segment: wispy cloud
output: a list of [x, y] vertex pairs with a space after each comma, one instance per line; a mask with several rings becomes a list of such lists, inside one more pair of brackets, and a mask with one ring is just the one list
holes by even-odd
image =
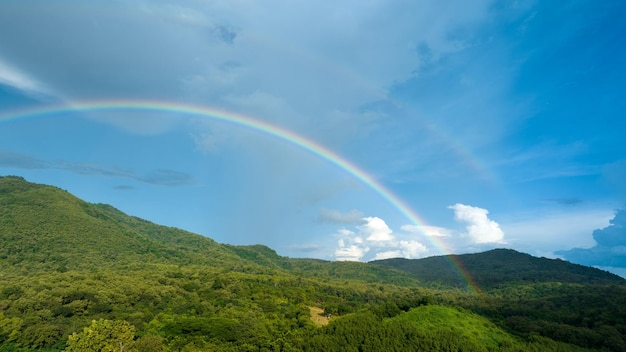
[[530, 182], [540, 180], [591, 175], [599, 175], [602, 171], [602, 164], [590, 164], [587, 162], [581, 162], [586, 154], [589, 153], [589, 146], [585, 143], [580, 141], [562, 144], [553, 141], [536, 144], [515, 152], [511, 153], [501, 160], [493, 163], [503, 170], [512, 169], [516, 169], [515, 173], [505, 173], [510, 177], [512, 181], [521, 182]]
[[173, 170], [161, 169], [157, 169], [149, 172], [149, 173], [138, 176], [135, 176], [135, 179], [141, 182], [158, 185], [168, 186], [170, 187], [185, 186], [194, 184], [194, 177], [190, 174]]
[[26, 155], [5, 150], [0, 150], [0, 165], [6, 167], [22, 169], [45, 169], [51, 167], [50, 163], [37, 159], [31, 156]]
[[21, 91], [29, 95], [34, 95], [38, 96], [50, 94], [49, 89], [43, 84], [30, 76], [26, 73], [8, 64], [0, 56], [0, 85], [5, 85]]
[[38, 159], [29, 155], [4, 150], [0, 150], [0, 166], [20, 169], [43, 170], [61, 170], [81, 175], [90, 175], [130, 179], [138, 182], [155, 185], [172, 187], [183, 186], [187, 186], [195, 184], [195, 178], [190, 174], [173, 170], [161, 169], [149, 171], [148, 173], [141, 174], [131, 170], [117, 168], [96, 163], [89, 163], [73, 162], [65, 160], [55, 160], [51, 161]]
[[573, 206], [580, 205], [584, 201], [578, 198], [545, 198], [547, 199], [542, 199], [543, 202], [557, 204], [565, 206]]

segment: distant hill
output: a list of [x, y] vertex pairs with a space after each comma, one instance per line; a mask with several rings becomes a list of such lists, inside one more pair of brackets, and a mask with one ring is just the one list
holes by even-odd
[[388, 267], [372, 265], [360, 262], [344, 262], [346, 261], [334, 262], [319, 259], [301, 258], [293, 258], [283, 257], [279, 255], [271, 248], [261, 245], [239, 246], [225, 245], [225, 247], [230, 249], [236, 254], [242, 258], [248, 260], [265, 267], [283, 270], [302, 277], [308, 277], [315, 278], [326, 277], [336, 279], [344, 279], [357, 280], [372, 283], [395, 284], [395, 285], [406, 286], [418, 285], [419, 281], [411, 277], [411, 274], [404, 271]]
[[614, 274], [594, 268], [571, 263], [558, 259], [539, 258], [510, 249], [495, 249], [489, 251], [473, 254], [439, 256], [412, 260], [399, 258], [373, 261], [369, 263], [402, 270], [410, 273], [415, 278], [425, 283], [433, 283], [452, 286], [463, 287], [467, 286], [468, 278], [483, 289], [487, 289], [497, 287], [503, 284], [520, 283], [555, 282], [577, 284], [625, 284], [626, 280]]

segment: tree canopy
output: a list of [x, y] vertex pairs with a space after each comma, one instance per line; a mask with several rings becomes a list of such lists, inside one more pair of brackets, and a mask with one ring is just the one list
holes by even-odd
[[[0, 182], [0, 351], [128, 351], [137, 352], [170, 351], [599, 351], [626, 351], [626, 286], [623, 280], [591, 268], [580, 268], [561, 261], [536, 258], [505, 250], [462, 257], [481, 290], [475, 292], [448, 280], [431, 281], [399, 266], [390, 267], [379, 263], [347, 263], [282, 257], [266, 246], [226, 246], [207, 238], [178, 229], [164, 227], [127, 215], [108, 205], [87, 203], [55, 187], [31, 184], [19, 178], [3, 177]], [[505, 262], [541, 268], [543, 274], [527, 279], [528, 271], [495, 270], [488, 276], [489, 267]], [[430, 265], [429, 258], [409, 266]], [[442, 279], [448, 275], [444, 268], [439, 268]], [[323, 319], [311, 315], [321, 312]]]

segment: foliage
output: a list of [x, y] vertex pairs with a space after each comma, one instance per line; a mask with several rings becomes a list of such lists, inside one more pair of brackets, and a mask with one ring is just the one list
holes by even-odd
[[503, 284], [520, 283], [559, 282], [563, 283], [608, 285], [615, 284], [624, 284], [625, 280], [617, 275], [593, 268], [571, 263], [558, 259], [538, 258], [509, 249], [496, 249], [481, 253], [473, 254], [439, 256], [413, 260], [398, 258], [375, 261], [371, 263], [387, 267], [395, 268], [410, 273], [414, 277], [425, 283], [433, 285], [459, 287], [467, 288], [469, 279], [481, 289], [486, 290], [496, 288]]
[[[284, 258], [265, 246], [230, 246], [178, 229], [159, 226], [124, 214], [109, 205], [87, 203], [58, 188], [31, 184], [17, 177], [2, 177], [0, 187], [0, 351], [57, 351], [120, 350], [120, 340], [125, 351], [395, 351], [626, 351], [626, 285], [596, 269], [572, 267], [566, 263], [522, 256], [507, 250], [462, 258], [481, 289], [479, 293], [449, 285], [451, 281], [432, 282], [404, 271], [378, 264], [326, 262], [321, 260]], [[508, 259], [513, 265], [532, 267], [538, 259], [544, 273], [533, 279], [527, 271], [513, 272], [492, 268]], [[330, 316], [330, 323], [320, 328], [313, 323], [311, 313], [321, 310]], [[559, 270], [558, 280], [550, 275]]]
[[93, 320], [90, 326], [85, 328], [79, 333], [74, 333], [69, 336], [66, 351], [71, 352], [99, 351], [104, 352], [123, 352], [125, 351], [132, 352], [137, 350], [133, 348], [128, 348], [133, 344], [135, 328], [126, 321], [100, 319], [99, 321]]

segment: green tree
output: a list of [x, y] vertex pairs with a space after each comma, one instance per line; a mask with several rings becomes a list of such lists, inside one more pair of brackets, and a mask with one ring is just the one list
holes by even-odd
[[158, 336], [149, 334], [142, 337], [137, 340], [133, 343], [133, 347], [139, 352], [161, 352], [165, 351], [165, 347], [163, 343], [163, 339]]
[[135, 327], [124, 320], [111, 320], [101, 319], [99, 320], [93, 320], [90, 326], [85, 328], [79, 333], [73, 333], [68, 339], [66, 351], [71, 352], [84, 352], [88, 351], [101, 352], [131, 352], [136, 350], [129, 347], [133, 341], [135, 333]]

